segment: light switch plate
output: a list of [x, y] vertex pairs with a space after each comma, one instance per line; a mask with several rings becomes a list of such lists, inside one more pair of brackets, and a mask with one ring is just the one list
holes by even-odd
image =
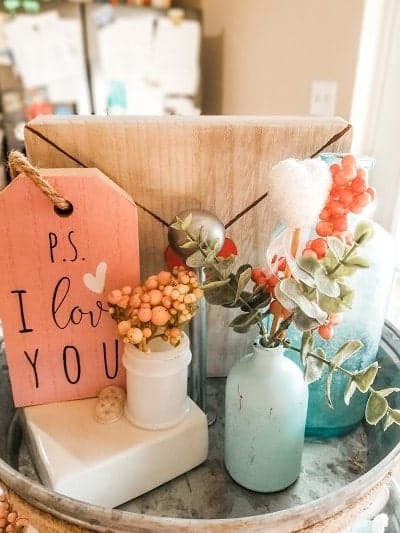
[[319, 116], [334, 116], [336, 103], [337, 81], [313, 81], [311, 86], [310, 107], [310, 115]]

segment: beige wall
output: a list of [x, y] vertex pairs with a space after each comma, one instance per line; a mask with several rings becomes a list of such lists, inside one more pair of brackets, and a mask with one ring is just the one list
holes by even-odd
[[349, 118], [364, 0], [181, 0], [182, 6], [202, 8], [204, 42], [203, 51], [203, 113], [208, 114], [308, 114], [312, 80], [338, 81], [335, 113], [345, 118]]

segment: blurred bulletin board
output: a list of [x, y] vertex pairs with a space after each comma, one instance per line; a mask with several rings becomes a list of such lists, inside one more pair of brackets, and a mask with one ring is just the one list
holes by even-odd
[[149, 115], [177, 114], [186, 115], [200, 114], [200, 77], [201, 24], [199, 11], [191, 10], [182, 11], [183, 16], [178, 23], [166, 10], [99, 3], [46, 2], [41, 4], [41, 13], [33, 15], [19, 14], [6, 20], [1, 26], [27, 93], [45, 94], [50, 102], [74, 102], [79, 113]]
[[186, 10], [183, 17], [178, 23], [163, 10], [91, 3], [85, 6], [88, 41], [89, 60], [94, 99], [94, 110], [96, 114], [109, 114], [152, 115], [175, 114], [195, 115], [200, 113], [200, 68], [201, 26], [199, 12]]
[[89, 94], [85, 66], [84, 43], [82, 37], [82, 24], [79, 5], [66, 2], [47, 2], [41, 4], [42, 12], [33, 15], [21, 14], [5, 19], [2, 24], [2, 31], [25, 90], [30, 91], [37, 89], [45, 90], [48, 98], [52, 102], [73, 102], [80, 113], [90, 113]]

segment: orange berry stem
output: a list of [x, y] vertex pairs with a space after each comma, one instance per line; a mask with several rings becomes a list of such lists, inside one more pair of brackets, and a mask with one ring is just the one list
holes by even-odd
[[291, 249], [290, 251], [293, 258], [295, 258], [298, 250], [300, 239], [301, 233], [301, 229], [296, 227], [293, 231], [291, 241]]
[[280, 314], [279, 312], [275, 314], [274, 315], [273, 322], [272, 322], [270, 334], [273, 335], [278, 330], [280, 319]]

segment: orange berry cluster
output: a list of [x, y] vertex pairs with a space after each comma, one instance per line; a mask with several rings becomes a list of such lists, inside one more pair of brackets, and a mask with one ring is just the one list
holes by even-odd
[[252, 280], [255, 284], [255, 288], [258, 286], [263, 286], [265, 291], [271, 294], [272, 298], [269, 308], [270, 313], [276, 316], [279, 316], [286, 319], [291, 313], [284, 308], [275, 298], [275, 286], [283, 279], [284, 279], [287, 267], [287, 263], [286, 258], [275, 256], [272, 261], [272, 265], [273, 272], [267, 275], [262, 268], [252, 268]]
[[[353, 237], [348, 225], [348, 217], [349, 213], [358, 214], [375, 198], [375, 188], [368, 186], [366, 173], [364, 169], [358, 166], [356, 158], [352, 155], [346, 155], [342, 159], [340, 164], [336, 163], [330, 166], [332, 181], [331, 189], [325, 205], [321, 211], [315, 230], [317, 237], [308, 241], [302, 253], [302, 257], [311, 257], [317, 260], [323, 260], [328, 252], [327, 236], [336, 236], [342, 239], [346, 244], [351, 245]], [[271, 294], [272, 298], [268, 311], [277, 318], [287, 318], [291, 313], [283, 307], [275, 297], [275, 286], [284, 278], [289, 276], [286, 258], [274, 256], [271, 267], [271, 271], [268, 275], [262, 268], [254, 268], [252, 272], [252, 279], [256, 286], [263, 286], [265, 290]], [[342, 318], [341, 313], [331, 313], [324, 324], [318, 327], [318, 331], [321, 337], [326, 340], [332, 338], [335, 326], [341, 322]]]
[[357, 165], [357, 159], [352, 155], [346, 155], [341, 159], [341, 164], [337, 163], [331, 165], [330, 169], [332, 177], [332, 187], [326, 203], [319, 216], [319, 221], [316, 226], [316, 232], [319, 236], [324, 237], [333, 235], [338, 236], [346, 236], [348, 229], [348, 223], [347, 216], [349, 213], [358, 214], [375, 198], [376, 193], [373, 187], [368, 186], [366, 171]]
[[319, 326], [318, 331], [320, 337], [326, 340], [328, 340], [332, 338], [334, 334], [334, 326], [335, 326], [341, 323], [342, 319], [342, 315], [339, 313], [331, 313], [328, 317], [327, 321], [323, 325]]
[[[335, 163], [330, 166], [332, 178], [332, 186], [326, 203], [319, 215], [319, 220], [315, 229], [318, 237], [308, 241], [302, 253], [303, 257], [312, 257], [316, 259], [323, 259], [329, 250], [325, 237], [336, 236], [342, 239], [346, 244], [351, 245], [353, 237], [348, 225], [348, 213], [359, 214], [371, 202], [375, 199], [376, 192], [373, 187], [368, 186], [367, 178], [365, 170], [357, 165], [357, 159], [351, 154], [342, 157], [341, 164]], [[327, 322], [318, 328], [318, 332], [323, 339], [328, 340], [333, 337], [333, 329], [341, 320], [341, 314], [333, 314], [328, 317]]]
[[184, 266], [174, 267], [172, 272], [162, 271], [156, 275], [149, 276], [143, 285], [133, 288], [126, 286], [121, 289], [116, 289], [110, 292], [107, 298], [109, 305], [109, 311], [112, 317], [117, 323], [118, 332], [122, 337], [124, 342], [134, 344], [144, 351], [148, 351], [147, 342], [156, 335], [162, 335], [164, 339], [174, 346], [178, 345], [181, 339], [181, 329], [193, 316], [197, 309], [197, 302], [203, 295], [197, 276], [193, 271], [187, 270]]
[[12, 506], [9, 502], [5, 494], [0, 494], [0, 532], [14, 533], [18, 533], [22, 531], [24, 527], [28, 526], [28, 519], [21, 517], [19, 517], [17, 512], [13, 510]]
[[287, 263], [286, 258], [282, 257], [278, 257], [276, 254], [273, 259], [271, 264], [272, 272], [268, 274], [261, 268], [253, 268], [251, 278], [256, 286], [264, 286], [265, 290], [271, 294], [274, 298], [274, 289], [278, 282], [285, 277], [285, 272], [287, 267]]

